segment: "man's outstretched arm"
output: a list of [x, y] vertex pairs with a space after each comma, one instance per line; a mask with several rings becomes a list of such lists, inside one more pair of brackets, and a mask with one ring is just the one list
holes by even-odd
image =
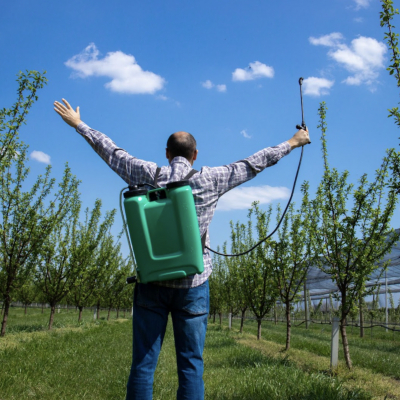
[[310, 143], [309, 135], [308, 131], [302, 130], [298, 130], [292, 138], [276, 146], [266, 148], [245, 159], [224, 166], [212, 168], [213, 174], [216, 180], [217, 189], [219, 196], [239, 185], [255, 177], [260, 172], [266, 168], [275, 164], [283, 157], [290, 153], [294, 149]]
[[79, 107], [74, 110], [66, 100], [62, 98], [63, 104], [57, 101], [54, 102], [54, 109], [62, 118], [67, 124], [76, 129], [78, 133], [82, 135], [85, 139], [101, 158], [126, 182], [130, 185], [135, 185], [141, 183], [153, 183], [154, 176], [154, 172], [157, 166], [153, 163], [144, 161], [132, 156], [123, 149], [117, 146], [109, 137], [98, 131], [92, 129], [81, 121]]

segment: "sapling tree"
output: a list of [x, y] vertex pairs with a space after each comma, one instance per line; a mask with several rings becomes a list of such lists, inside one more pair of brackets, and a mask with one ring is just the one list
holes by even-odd
[[[242, 273], [243, 272], [241, 267], [242, 259], [237, 257], [229, 257], [225, 259], [229, 273], [229, 283], [231, 292], [230, 301], [232, 305], [231, 310], [232, 314], [241, 312], [240, 333], [243, 333], [245, 314], [248, 308], [248, 303], [246, 299], [244, 284]], [[230, 224], [231, 230], [231, 254], [241, 253], [237, 247], [238, 243], [236, 239], [236, 231], [240, 231], [240, 225], [238, 221], [235, 227], [231, 220]]]
[[[301, 209], [295, 212], [293, 204], [289, 206], [288, 211], [278, 232], [278, 240], [272, 244], [273, 252], [273, 277], [276, 284], [281, 302], [285, 305], [285, 310], [287, 326], [287, 330], [285, 350], [289, 350], [290, 346], [291, 322], [291, 303], [295, 300], [303, 286], [304, 281], [311, 263], [311, 248], [308, 221], [308, 209], [309, 205], [308, 196], [308, 186], [306, 182], [302, 187], [303, 195], [303, 199]], [[281, 218], [279, 207], [277, 215], [279, 220]]]
[[[239, 268], [240, 260], [236, 257], [223, 257], [221, 261], [222, 261], [223, 282], [224, 282], [223, 288], [224, 300], [227, 310], [233, 316], [237, 315], [239, 311], [243, 309], [243, 299], [242, 280], [240, 274]], [[226, 243], [224, 243], [223, 249], [223, 253], [228, 253]], [[236, 252], [234, 246], [231, 247], [231, 252], [234, 253]], [[231, 223], [231, 230], [232, 228], [232, 221]]]
[[124, 263], [122, 265], [123, 272], [122, 275], [125, 284], [122, 291], [119, 296], [117, 306], [123, 309], [124, 311], [123, 317], [125, 318], [126, 314], [125, 311], [132, 308], [133, 290], [134, 292], [135, 285], [130, 284], [126, 284], [126, 276], [133, 276], [135, 268], [132, 259], [129, 257], [124, 259]]
[[[222, 322], [222, 311], [225, 305], [224, 290], [225, 283], [224, 279], [225, 275], [222, 257], [216, 254], [213, 258], [213, 272], [210, 276], [209, 281], [210, 312], [210, 316], [213, 315], [213, 322], [215, 322], [215, 317], [218, 312], [220, 319], [220, 325]], [[219, 251], [219, 247], [217, 247], [217, 251]]]
[[398, 184], [396, 177], [389, 177], [388, 171], [392, 161], [390, 151], [376, 171], [374, 181], [369, 182], [366, 174], [362, 175], [357, 187], [347, 181], [350, 174], [346, 171], [340, 174], [337, 169], [329, 167], [326, 134], [326, 107], [323, 101], [319, 108], [322, 148], [322, 152], [324, 164], [324, 173], [316, 194], [316, 198], [312, 201], [309, 215], [311, 227], [310, 234], [314, 251], [316, 255], [315, 260], [321, 270], [330, 276], [337, 286], [341, 298], [340, 317], [340, 328], [345, 359], [348, 369], [352, 367], [346, 330], [346, 319], [352, 308], [356, 307], [362, 295], [367, 294], [366, 282], [373, 271], [379, 268], [378, 264], [391, 249], [393, 245], [398, 239], [398, 235], [389, 225], [398, 200], [398, 196], [395, 188]]
[[114, 275], [120, 265], [120, 256], [121, 244], [119, 241], [120, 235], [119, 235], [116, 243], [112, 234], [108, 234], [103, 239], [98, 251], [98, 262], [99, 272], [96, 279], [96, 285], [93, 292], [93, 298], [94, 298], [97, 310], [97, 319], [99, 319], [100, 309], [101, 305], [105, 306], [107, 304], [109, 295], [112, 289]]
[[107, 298], [108, 313], [107, 320], [109, 320], [111, 308], [117, 308], [117, 319], [119, 316], [119, 309], [123, 306], [125, 297], [125, 291], [130, 292], [129, 288], [126, 282], [126, 279], [132, 271], [131, 263], [129, 259], [130, 258], [124, 259], [121, 254], [118, 254], [115, 260], [114, 259], [116, 267], [111, 278], [111, 284], [106, 298]]
[[76, 239], [75, 231], [79, 221], [79, 215], [81, 204], [78, 193], [76, 193], [72, 196], [70, 206], [67, 214], [63, 221], [60, 222], [42, 245], [35, 263], [35, 278], [37, 286], [42, 293], [43, 300], [50, 305], [50, 314], [48, 328], [50, 331], [53, 325], [56, 307], [65, 297], [69, 292], [73, 284], [76, 274], [74, 269], [74, 265], [71, 261], [71, 249]]
[[47, 167], [44, 175], [38, 176], [30, 189], [26, 187], [26, 181], [30, 170], [26, 167], [28, 146], [19, 140], [19, 131], [31, 106], [38, 99], [37, 92], [47, 81], [43, 75], [35, 71], [30, 71], [25, 74], [20, 73], [18, 79], [19, 86], [17, 102], [9, 109], [1, 109], [0, 114], [0, 252], [1, 256], [0, 267], [0, 294], [3, 298], [4, 310], [0, 336], [5, 335], [10, 304], [15, 291], [27, 282], [31, 277], [32, 267], [41, 247], [54, 228], [61, 222], [67, 213], [70, 205], [71, 199], [77, 191], [78, 183], [67, 165], [57, 191], [54, 190], [55, 179], [51, 177], [51, 166]]
[[[271, 238], [260, 244], [257, 248], [248, 254], [240, 257], [240, 274], [243, 280], [243, 292], [246, 301], [256, 318], [258, 326], [257, 339], [261, 339], [261, 324], [264, 317], [271, 309], [274, 305], [278, 294], [277, 290], [273, 277], [273, 261], [271, 243]], [[256, 201], [249, 210], [247, 226], [243, 224], [237, 224], [235, 227], [235, 235], [232, 235], [233, 247], [241, 252], [249, 248], [255, 244], [253, 228], [253, 215], [256, 219], [256, 224], [255, 229], [257, 241], [266, 238], [272, 210], [271, 206], [266, 213], [259, 208]]]
[[[245, 312], [249, 308], [248, 297], [246, 292], [247, 288], [244, 281], [244, 272], [246, 268], [245, 259], [246, 261], [246, 255], [244, 256], [234, 257], [230, 260], [224, 259], [225, 262], [230, 264], [230, 273], [234, 274], [238, 278], [232, 279], [236, 281], [237, 286], [235, 287], [236, 291], [235, 301], [237, 304], [237, 308], [241, 313], [240, 333], [243, 333], [244, 318]], [[232, 221], [230, 222], [231, 232], [231, 254], [235, 254], [243, 252], [246, 248], [249, 238], [247, 237], [246, 226], [238, 221], [234, 225]], [[225, 247], [224, 253], [227, 252]]]
[[29, 280], [18, 289], [17, 294], [17, 298], [24, 306], [24, 313], [26, 316], [27, 312], [27, 308], [35, 299], [37, 295], [37, 289], [32, 280]]
[[108, 235], [109, 230], [113, 223], [116, 209], [106, 213], [103, 221], [101, 223], [101, 200], [97, 199], [95, 203], [94, 208], [90, 211], [88, 207], [85, 211], [85, 218], [84, 222], [78, 224], [74, 235], [76, 235], [71, 250], [71, 261], [74, 272], [73, 284], [69, 298], [72, 299], [73, 303], [79, 310], [78, 322], [81, 320], [83, 308], [91, 305], [93, 293], [96, 287], [97, 280], [101, 273], [102, 259], [104, 253], [100, 250], [102, 241]]
[[25, 166], [26, 158], [26, 149], [20, 149], [20, 153], [16, 158], [14, 164], [11, 169], [0, 174], [0, 251], [2, 268], [0, 272], [1, 292], [5, 306], [2, 325], [1, 336], [5, 335], [9, 308], [13, 292], [21, 286], [30, 278], [34, 262], [43, 244], [56, 226], [62, 221], [69, 209], [71, 200], [77, 191], [78, 181], [72, 175], [68, 165], [65, 169], [63, 178], [59, 185], [59, 189], [55, 194], [51, 194], [56, 180], [50, 177], [51, 167], [47, 168], [44, 176], [38, 176], [30, 190], [23, 191], [22, 188], [29, 171]]

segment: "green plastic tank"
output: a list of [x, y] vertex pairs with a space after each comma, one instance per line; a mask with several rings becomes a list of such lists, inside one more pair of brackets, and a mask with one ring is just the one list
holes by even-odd
[[202, 273], [204, 270], [201, 239], [192, 191], [187, 180], [168, 183], [166, 188], [161, 188], [148, 191], [143, 188], [132, 188], [124, 194], [124, 207], [132, 245], [135, 255], [139, 282], [144, 283], [182, 278], [190, 275]]

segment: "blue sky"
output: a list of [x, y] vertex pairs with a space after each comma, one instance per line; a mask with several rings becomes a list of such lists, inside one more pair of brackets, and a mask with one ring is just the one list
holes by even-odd
[[[364, 172], [373, 175], [388, 148], [398, 146], [399, 130], [387, 116], [387, 109], [397, 105], [399, 93], [394, 80], [385, 70], [390, 55], [383, 41], [384, 32], [379, 23], [380, 2], [376, 0], [243, 1], [229, 0], [208, 1], [156, 0], [144, 2], [121, 0], [112, 2], [96, 0], [61, 2], [17, 0], [3, 3], [0, 18], [1, 82], [0, 107], [9, 107], [16, 99], [16, 74], [21, 70], [47, 70], [48, 84], [39, 94], [39, 99], [28, 116], [28, 123], [21, 132], [21, 136], [30, 146], [32, 177], [43, 172], [46, 164], [51, 162], [55, 178], [60, 178], [66, 161], [82, 182], [80, 189], [85, 207], [93, 205], [96, 198], [102, 198], [105, 210], [118, 207], [119, 190], [126, 184], [109, 169], [74, 130], [65, 124], [53, 110], [53, 102], [64, 97], [75, 107], [80, 106], [82, 120], [90, 126], [107, 134], [120, 146], [139, 158], [165, 165], [165, 143], [171, 133], [181, 130], [190, 131], [197, 139], [200, 155], [194, 167], [222, 165], [244, 158], [265, 147], [278, 144], [292, 136], [301, 118], [298, 78], [304, 77], [304, 113], [313, 143], [306, 147], [299, 182], [309, 180], [313, 195], [322, 175], [321, 145], [319, 139], [317, 111], [320, 101], [327, 101], [328, 145], [330, 165], [350, 172], [350, 179], [355, 182]], [[222, 201], [210, 227], [212, 248], [229, 239], [229, 220], [245, 222], [248, 206], [252, 200], [261, 200], [263, 207], [285, 201], [292, 184], [300, 153], [296, 150]], [[397, 209], [392, 226], [399, 227], [399, 213]], [[114, 229], [117, 233], [122, 225], [118, 216]], [[301, 201], [299, 186], [293, 201]]]

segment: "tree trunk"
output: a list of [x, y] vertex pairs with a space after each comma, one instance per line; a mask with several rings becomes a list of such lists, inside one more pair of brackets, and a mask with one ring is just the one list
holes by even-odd
[[98, 301], [97, 304], [97, 310], [96, 319], [99, 320], [100, 310], [100, 301]]
[[117, 315], [116, 317], [118, 320], [119, 316], [119, 306], [117, 309]]
[[371, 323], [370, 336], [372, 340], [373, 334], [373, 319], [371, 316]]
[[1, 330], [0, 336], [3, 337], [5, 336], [6, 329], [8, 317], [9, 309], [11, 301], [11, 299], [9, 295], [5, 295], [3, 300], [4, 304], [4, 311]]
[[41, 312], [43, 315], [44, 311], [44, 303], [42, 303], [42, 310]]
[[218, 313], [219, 315], [220, 326], [222, 326], [222, 313], [220, 312]]
[[126, 309], [123, 309], [123, 318], [125, 318]]
[[56, 305], [54, 304], [51, 305], [51, 310], [50, 314], [48, 330], [51, 330], [52, 328], [53, 323], [54, 321], [55, 309]]
[[79, 309], [79, 313], [78, 322], [80, 322], [82, 318], [83, 306], [79, 306], [78, 309]]
[[213, 316], [213, 323], [215, 323], [216, 318], [216, 314], [214, 311]]
[[27, 315], [27, 306], [25, 303], [24, 314], [25, 315]]
[[243, 329], [245, 316], [246, 309], [244, 309], [243, 311], [242, 309], [241, 322], [240, 327], [240, 331], [241, 335], [243, 333]]
[[350, 369], [352, 368], [352, 364], [350, 356], [349, 349], [347, 334], [346, 329], [346, 318], [342, 318], [340, 322], [340, 327], [342, 339], [344, 353], [344, 357], [346, 362], [347, 367]]
[[277, 324], [277, 314], [276, 303], [274, 303], [274, 322], [276, 326]]
[[261, 327], [262, 319], [260, 318], [261, 319], [257, 319], [258, 328], [257, 335], [257, 340], [260, 340], [261, 338]]
[[290, 306], [290, 302], [288, 301], [285, 303], [286, 307], [286, 313], [287, 329], [286, 344], [285, 351], [287, 351], [290, 349], [291, 329], [291, 323]]
[[362, 301], [361, 297], [359, 303], [359, 307], [360, 325], [360, 337], [363, 338], [364, 336], [364, 319], [362, 305]]
[[111, 307], [109, 307], [108, 310], [107, 321], [109, 321], [110, 317], [110, 313]]

